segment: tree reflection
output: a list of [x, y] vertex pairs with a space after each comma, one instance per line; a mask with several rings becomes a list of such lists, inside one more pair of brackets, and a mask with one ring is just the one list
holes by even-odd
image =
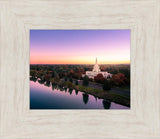
[[69, 88], [69, 92], [71, 96], [73, 89]]
[[54, 89], [57, 89], [58, 90], [57, 84], [54, 84]]
[[39, 80], [37, 81], [41, 84], [44, 84], [44, 81], [43, 80]]
[[55, 89], [59, 90], [59, 86], [57, 84]]
[[60, 91], [64, 91], [64, 88], [60, 86]]
[[30, 80], [36, 82], [37, 80], [38, 79], [34, 77], [30, 77]]
[[76, 95], [78, 95], [78, 90], [75, 90]]
[[66, 94], [67, 91], [67, 88], [64, 89]]
[[53, 82], [52, 84], [52, 88], [53, 92], [54, 90], [56, 87], [56, 86]]
[[102, 101], [104, 109], [110, 109], [111, 103], [109, 100], [103, 100], [103, 103]]
[[46, 82], [44, 85], [48, 87], [52, 86], [51, 85], [50, 82]]
[[97, 103], [97, 98], [98, 97], [94, 96], [96, 101]]
[[83, 94], [83, 100], [84, 104], [87, 104], [89, 99], [89, 96], [87, 94]]

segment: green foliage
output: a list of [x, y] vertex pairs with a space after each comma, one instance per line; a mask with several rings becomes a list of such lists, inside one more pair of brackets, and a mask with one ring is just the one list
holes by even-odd
[[[65, 81], [71, 81], [71, 83], [73, 79], [80, 80], [84, 80], [84, 85], [88, 86], [86, 85], [90, 82], [87, 83], [86, 78], [82, 79], [82, 74], [85, 74], [85, 71], [92, 71], [93, 67], [93, 65], [32, 65], [31, 63], [30, 68], [30, 76], [35, 78], [39, 78], [44, 81], [45, 79], [45, 78], [50, 80], [49, 77], [49, 76], [47, 78], [46, 74], [52, 76], [50, 78], [54, 78], [58, 81], [60, 79], [65, 79]], [[113, 75], [111, 79], [110, 79], [112, 82], [112, 86], [114, 87], [118, 87], [123, 88], [121, 87], [126, 87], [130, 88], [130, 64], [123, 65], [119, 64], [120, 65], [101, 65], [100, 67], [102, 71], [106, 71], [112, 74]], [[104, 80], [103, 80], [102, 76], [98, 76], [95, 78], [95, 82], [99, 83], [104, 84]], [[70, 80], [69, 80], [71, 76], [73, 78]], [[90, 79], [91, 82], [94, 80]], [[68, 77], [68, 79], [65, 78]], [[109, 78], [110, 77], [106, 78], [109, 79]]]
[[67, 85], [68, 88], [72, 88], [72, 82], [68, 82]]
[[54, 83], [54, 78], [50, 78], [50, 80], [49, 81], [53, 83]]
[[30, 70], [30, 76], [31, 76], [35, 77], [36, 75], [36, 71], [34, 70]]
[[65, 82], [64, 79], [60, 79], [60, 82], [59, 80], [58, 85], [63, 86]]
[[88, 86], [89, 84], [89, 80], [88, 76], [85, 75], [84, 79], [83, 77], [83, 84], [84, 86]]
[[83, 92], [96, 93], [100, 93], [104, 91], [102, 90], [90, 87], [82, 86], [83, 85], [78, 85], [78, 90]]
[[71, 82], [73, 82], [72, 77], [70, 77], [69, 80]]
[[60, 78], [59, 80], [59, 76], [58, 76], [53, 79], [57, 82], [59, 82]]
[[45, 75], [45, 80], [48, 81], [49, 81], [51, 76], [48, 74]]

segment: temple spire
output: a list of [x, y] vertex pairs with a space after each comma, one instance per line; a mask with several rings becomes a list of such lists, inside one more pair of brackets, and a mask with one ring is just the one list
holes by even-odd
[[97, 63], [97, 56], [96, 58], [96, 65]]
[[100, 72], [100, 70], [99, 66], [97, 62], [97, 58], [96, 56], [96, 61], [92, 71], [95, 72]]

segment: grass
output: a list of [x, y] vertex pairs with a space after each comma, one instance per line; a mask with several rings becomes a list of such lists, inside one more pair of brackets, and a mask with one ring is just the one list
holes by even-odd
[[126, 95], [123, 95], [123, 96], [110, 91], [108, 93], [112, 95], [126, 99], [130, 99], [131, 98]]
[[124, 105], [130, 107], [130, 97], [126, 96], [123, 95], [123, 96], [109, 91], [107, 94], [107, 97], [111, 99], [111, 101], [115, 102], [116, 103]]
[[102, 90], [93, 88], [80, 85], [76, 85], [78, 86], [76, 88], [80, 90], [80, 91], [89, 92], [95, 93], [99, 93], [104, 92]]
[[119, 89], [123, 91], [123, 90], [127, 90], [126, 91], [130, 89], [130, 87], [120, 87], [122, 88], [118, 87], [113, 87]]
[[128, 97], [124, 95], [120, 95], [110, 91], [106, 91], [99, 89], [97, 89], [90, 87], [80, 85], [76, 85], [70, 82], [65, 82], [64, 85], [69, 88], [77, 90], [83, 92], [87, 93], [85, 94], [90, 94], [97, 97], [101, 99], [106, 99], [116, 103], [130, 107], [130, 99], [128, 95]]

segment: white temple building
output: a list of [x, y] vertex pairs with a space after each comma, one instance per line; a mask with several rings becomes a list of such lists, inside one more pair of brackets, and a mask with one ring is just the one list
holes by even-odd
[[112, 77], [112, 74], [111, 74], [107, 72], [101, 72], [99, 66], [97, 62], [97, 58], [96, 57], [96, 62], [94, 66], [92, 71], [86, 71], [86, 74], [81, 76], [84, 77], [86, 75], [90, 78], [95, 79], [93, 78], [99, 74], [102, 74], [104, 78], [111, 77]]

